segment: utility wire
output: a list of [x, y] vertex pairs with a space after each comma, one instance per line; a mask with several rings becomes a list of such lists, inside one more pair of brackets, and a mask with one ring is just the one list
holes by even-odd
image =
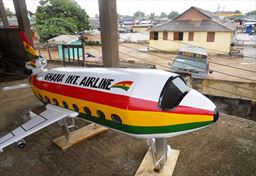
[[[248, 96], [241, 95], [225, 90], [209, 86], [204, 85], [204, 87], [208, 87], [207, 88], [213, 89], [224, 92], [235, 95], [241, 98], [243, 98], [243, 97], [247, 99], [253, 99], [252, 97], [248, 97]], [[146, 61], [135, 56], [128, 54], [129, 53], [119, 52], [121, 53], [129, 56], [138, 60], [140, 60], [144, 62], [153, 64], [157, 64], [158, 63], [150, 62]], [[92, 47], [93, 46], [88, 46], [91, 48], [96, 50], [101, 51], [100, 49]], [[164, 65], [159, 65], [165, 68], [169, 69], [170, 68]], [[203, 89], [203, 86], [201, 86], [199, 87]], [[202, 76], [201, 78], [203, 78]], [[251, 88], [250, 90], [252, 90]]]
[[[229, 67], [237, 69], [239, 69], [247, 71], [251, 71], [256, 73], [256, 71], [249, 70], [245, 69], [239, 67], [229, 66], [219, 63], [211, 61], [208, 62], [216, 64], [221, 64], [223, 66]], [[178, 40], [175, 40], [175, 42], [177, 42], [183, 44], [193, 46], [200, 47], [202, 47], [194, 44], [192, 44], [186, 43]], [[207, 48], [209, 47], [204, 47], [204, 48], [219, 52], [224, 53], [223, 51], [215, 49]], [[149, 48], [156, 49], [162, 51], [161, 49], [150, 46], [148, 46]], [[139, 33], [143, 35], [148, 35], [146, 36], [150, 35], [150, 33], [148, 34], [144, 33]], [[245, 57], [256, 59], [255, 57], [247, 56]], [[174, 40], [167, 39], [164, 41], [174, 41]], [[158, 38], [164, 40], [163, 38], [158, 36]], [[100, 25], [101, 24], [96, 22], [96, 24]]]
[[[213, 63], [214, 64], [223, 66], [228, 67], [235, 69], [237, 69], [250, 72], [256, 73], [256, 71], [252, 70], [250, 70], [239, 67], [232, 66], [219, 63], [209, 60], [209, 63]], [[146, 46], [144, 47], [155, 49], [161, 52], [164, 52], [164, 50], [161, 50], [161, 49], [150, 46], [144, 44], [138, 43], [135, 44]], [[162, 57], [164, 56], [154, 55], [160, 57], [164, 59], [168, 59], [170, 58]], [[136, 48], [129, 47], [129, 48], [134, 49]], [[124, 38], [120, 38], [122, 39], [126, 40]], [[196, 46], [195, 44], [194, 46]], [[173, 61], [172, 59], [171, 61]]]
[[[163, 40], [164, 41], [173, 41], [171, 42], [175, 41], [175, 42], [183, 44], [193, 46], [200, 47], [202, 47], [194, 44], [191, 44], [187, 43], [177, 40], [165, 39], [165, 40], [161, 37], [158, 36], [158, 38]], [[224, 53], [226, 53], [220, 50], [214, 49], [213, 49], [206, 47], [203, 48], [207, 49], [219, 52]], [[143, 35], [148, 35], [146, 36], [150, 35], [150, 33], [148, 34], [144, 33], [139, 33]], [[255, 57], [247, 56], [245, 57], [256, 59]], [[162, 50], [160, 49], [159, 49], [157, 50]], [[238, 69], [240, 68], [238, 67], [237, 67]], [[157, 49], [156, 47], [155, 49]]]
[[[255, 82], [256, 80], [248, 78], [246, 78], [239, 76], [228, 74], [221, 71], [220, 71], [215, 70], [211, 69], [216, 72], [224, 75], [233, 77], [246, 80], [249, 81]], [[182, 64], [189, 65], [187, 66], [192, 66], [197, 68], [202, 69], [202, 67], [195, 66], [187, 63], [182, 62]], [[119, 43], [119, 45], [123, 46], [123, 47], [132, 49], [138, 51], [138, 49], [134, 49], [136, 48], [126, 46]], [[167, 59], [167, 58], [156, 55], [155, 56], [161, 57], [159, 58]], [[150, 53], [144, 53], [150, 55], [152, 54]], [[98, 38], [99, 40], [99, 37], [95, 37]], [[179, 62], [178, 60], [177, 62]], [[158, 63], [157, 65], [159, 65]]]
[[[229, 75], [231, 74], [227, 74], [223, 72], [215, 70], [212, 71], [214, 71], [225, 75], [234, 77], [242, 79], [246, 79], [244, 77]], [[136, 60], [140, 60], [144, 62], [146, 61], [143, 59], [141, 59], [132, 55], [122, 52], [119, 51], [120, 53], [128, 55], [131, 57], [138, 59]], [[170, 68], [165, 66], [165, 65], [158, 64], [158, 63], [148, 61], [152, 64], [157, 65], [158, 65], [165, 68], [170, 69]], [[236, 87], [247, 90], [251, 91], [255, 91], [252, 89], [239, 86], [234, 86]], [[120, 44], [121, 46], [132, 49], [138, 51], [138, 50], [132, 47], [128, 47], [121, 44]], [[164, 59], [168, 59], [166, 58], [165, 57], [154, 54], [152, 55], [156, 56]], [[193, 65], [191, 65], [187, 63], [182, 63], [184, 64], [192, 66]], [[146, 54], [151, 55], [153, 54], [149, 53], [144, 53]], [[196, 68], [200, 68], [202, 67], [198, 67]], [[247, 78], [246, 80], [248, 80]], [[254, 81], [253, 79], [252, 81]]]

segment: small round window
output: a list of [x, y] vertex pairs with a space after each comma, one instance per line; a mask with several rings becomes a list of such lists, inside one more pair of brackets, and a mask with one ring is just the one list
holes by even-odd
[[46, 95], [44, 98], [45, 101], [43, 101], [47, 104], [51, 103], [50, 102], [50, 100]]
[[79, 109], [77, 105], [75, 104], [73, 104], [73, 109], [77, 112], [79, 112]]
[[121, 118], [117, 115], [116, 114], [112, 114], [111, 117], [114, 122], [118, 124], [122, 124], [122, 122]]
[[105, 115], [102, 111], [98, 110], [97, 111], [97, 116], [101, 119], [105, 119]]
[[59, 104], [57, 100], [58, 99], [53, 98], [53, 101], [54, 105], [59, 106]]
[[43, 102], [43, 98], [41, 94], [39, 92], [38, 96], [41, 102], [42, 100]]
[[88, 107], [84, 107], [84, 110], [85, 114], [91, 116], [91, 111]]
[[68, 105], [64, 100], [62, 103], [64, 107], [64, 108], [68, 109]]

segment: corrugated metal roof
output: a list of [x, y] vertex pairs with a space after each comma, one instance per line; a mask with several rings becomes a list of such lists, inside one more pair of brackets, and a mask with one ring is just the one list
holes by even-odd
[[53, 44], [69, 44], [79, 39], [79, 37], [74, 35], [60, 35], [58, 36], [48, 40], [48, 43]]
[[172, 31], [189, 32], [193, 32], [197, 31], [206, 32], [226, 31], [230, 31], [232, 30], [219, 24], [211, 20], [194, 21], [192, 20], [173, 20], [175, 21], [171, 21], [162, 25], [157, 26], [153, 28], [152, 27], [152, 31]]
[[[178, 16], [171, 21], [165, 23], [152, 28], [152, 31], [170, 31], [193, 32], [197, 31], [204, 32], [216, 32], [221, 31], [219, 32], [231, 31], [235, 29], [235, 25], [230, 23], [225, 22], [218, 17], [216, 16], [212, 13], [208, 11], [195, 7], [191, 7], [191, 8], [187, 10], [183, 13]], [[210, 19], [196, 20], [190, 19], [192, 20], [179, 20], [179, 16], [180, 16], [190, 10], [190, 9], [194, 9], [205, 15], [209, 17]]]

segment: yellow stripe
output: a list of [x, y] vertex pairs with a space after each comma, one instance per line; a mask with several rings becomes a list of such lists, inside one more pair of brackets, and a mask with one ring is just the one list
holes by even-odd
[[84, 112], [83, 109], [86, 105], [91, 111], [93, 116], [97, 117], [96, 110], [100, 110], [105, 113], [106, 119], [111, 120], [111, 114], [115, 113], [121, 117], [122, 123], [127, 125], [134, 126], [164, 126], [182, 124], [197, 122], [204, 122], [213, 120], [213, 116], [209, 115], [201, 115], [179, 114], [173, 114], [161, 112], [145, 111], [139, 111], [127, 110], [105, 105], [78, 99], [65, 96], [38, 89], [32, 86], [33, 91], [37, 96], [39, 92], [43, 97], [46, 96], [50, 99], [51, 103], [53, 103], [52, 98], [58, 99], [59, 105], [63, 107], [62, 101], [65, 101], [68, 105], [70, 109], [73, 109], [72, 104], [76, 104], [79, 108], [80, 112]]
[[24, 46], [25, 50], [30, 53], [30, 54], [34, 56], [38, 56], [37, 52], [34, 50], [32, 46], [28, 44], [24, 41], [22, 41]]
[[130, 87], [132, 85], [130, 84], [115, 84], [112, 86], [119, 86]]

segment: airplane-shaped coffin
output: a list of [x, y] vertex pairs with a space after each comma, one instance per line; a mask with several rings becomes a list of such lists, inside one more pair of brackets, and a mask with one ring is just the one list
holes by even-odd
[[67, 117], [73, 117], [78, 116], [83, 119], [108, 127], [133, 136], [149, 138], [166, 137], [170, 137], [190, 132], [206, 126], [214, 122], [218, 119], [218, 112], [215, 105], [207, 98], [193, 89], [187, 87], [185, 83], [181, 77], [175, 74], [159, 70], [145, 69], [129, 69], [107, 68], [57, 68], [49, 71], [43, 71], [37, 75], [33, 75], [30, 80], [31, 88], [36, 97], [46, 105], [46, 110], [34, 118], [6, 136], [0, 139], [0, 149], [1, 149], [14, 142], [50, 124]]
[[[35, 96], [46, 105], [46, 110], [0, 139], [0, 149], [20, 140], [44, 127], [49, 125], [66, 117], [73, 117], [77, 116], [82, 119], [102, 125], [132, 136], [147, 138], [155, 138], [170, 137], [186, 133], [200, 129], [216, 122], [219, 116], [216, 106], [205, 96], [193, 89], [189, 88], [181, 77], [176, 74], [164, 71], [152, 69], [132, 69], [110, 68], [58, 68], [50, 70], [43, 69], [46, 65], [46, 60], [40, 57], [27, 63], [26, 67], [33, 72], [30, 79], [31, 88]], [[29, 51], [31, 48], [27, 50], [32, 56], [34, 53]]]

